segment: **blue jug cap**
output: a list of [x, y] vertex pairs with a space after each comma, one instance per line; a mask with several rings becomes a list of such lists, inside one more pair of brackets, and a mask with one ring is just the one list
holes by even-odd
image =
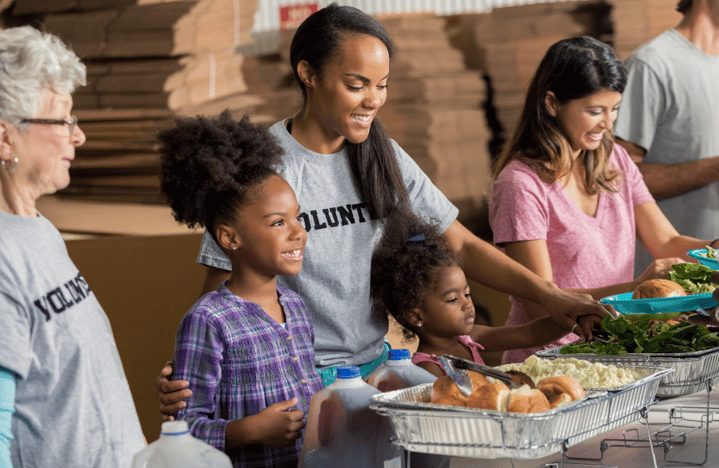
[[358, 366], [339, 366], [337, 370], [337, 378], [342, 379], [349, 379], [356, 378], [361, 376], [360, 369]]
[[390, 349], [388, 356], [388, 360], [396, 361], [401, 360], [407, 360], [411, 358], [409, 349]]

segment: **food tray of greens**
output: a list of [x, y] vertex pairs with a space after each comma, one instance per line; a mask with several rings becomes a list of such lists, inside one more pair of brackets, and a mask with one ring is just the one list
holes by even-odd
[[707, 382], [719, 377], [719, 337], [702, 325], [692, 324], [684, 314], [672, 313], [673, 314], [621, 316], [614, 319], [608, 316], [603, 320], [601, 328], [609, 337], [608, 341], [577, 342], [558, 347], [537, 351], [536, 356], [550, 359], [570, 357], [620, 366], [637, 365], [659, 366], [675, 369], [673, 373], [662, 378], [657, 393], [657, 397], [672, 397], [692, 393], [706, 387]]
[[708, 267], [714, 270], [719, 270], [718, 250], [707, 246], [707, 249], [698, 249], [690, 250], [687, 255], [699, 261], [703, 265]]
[[640, 373], [641, 377], [620, 391], [589, 393], [587, 397], [542, 413], [513, 413], [430, 404], [432, 383], [374, 395], [372, 409], [390, 418], [395, 434], [394, 443], [410, 451], [452, 456], [493, 459], [507, 457], [519, 459], [534, 459], [560, 452], [564, 445], [568, 447], [636, 420], [640, 411], [654, 401], [659, 382], [671, 369], [642, 366], [637, 366], [633, 369]]
[[603, 298], [600, 303], [611, 305], [619, 312], [625, 314], [641, 314], [664, 313], [692, 311], [699, 309], [708, 309], [719, 305], [712, 297], [712, 293], [716, 287], [711, 281], [711, 277], [714, 272], [712, 268], [701, 264], [689, 263], [673, 264], [668, 279], [681, 285], [687, 295], [683, 296], [635, 299], [632, 292], [619, 294]]

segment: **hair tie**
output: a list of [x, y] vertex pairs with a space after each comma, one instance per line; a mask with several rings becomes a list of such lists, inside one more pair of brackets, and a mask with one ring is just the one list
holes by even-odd
[[415, 244], [425, 249], [425, 250], [432, 251], [437, 249], [437, 244], [427, 244], [425, 235], [421, 233], [407, 239], [407, 244]]

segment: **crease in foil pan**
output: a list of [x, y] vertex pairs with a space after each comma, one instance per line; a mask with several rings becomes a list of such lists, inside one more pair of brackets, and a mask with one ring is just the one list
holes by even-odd
[[639, 416], [639, 411], [654, 402], [659, 380], [673, 369], [650, 367], [636, 367], [645, 376], [623, 387], [609, 390], [589, 391], [587, 397], [564, 406], [543, 413], [521, 414], [430, 404], [432, 384], [426, 384], [395, 391], [374, 395], [372, 409], [385, 416], [389, 417], [395, 434], [394, 443], [408, 450], [442, 455], [490, 459], [499, 458], [533, 459], [551, 455], [582, 441], [636, 420]]
[[621, 355], [577, 354], [560, 354], [562, 346], [541, 350], [535, 353], [537, 357], [548, 359], [572, 358], [601, 363], [607, 365], [611, 364], [624, 367], [631, 366], [656, 366], [674, 369], [674, 373], [664, 376], [660, 382], [656, 397], [665, 398], [687, 395], [706, 388], [706, 384], [719, 376], [719, 348], [686, 353], [633, 353]]

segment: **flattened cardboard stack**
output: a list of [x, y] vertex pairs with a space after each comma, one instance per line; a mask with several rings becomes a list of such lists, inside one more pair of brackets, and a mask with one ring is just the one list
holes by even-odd
[[657, 36], [663, 32], [678, 25], [682, 18], [681, 14], [675, 10], [678, 0], [612, 0], [613, 9], [612, 16], [615, 31], [614, 38], [614, 47], [620, 59], [624, 60], [642, 44]]
[[170, 124], [173, 114], [168, 110], [154, 109], [98, 110], [79, 110], [75, 112], [87, 137], [87, 142], [76, 150], [76, 158], [71, 165], [71, 184], [58, 194], [63, 196], [98, 201], [110, 201], [130, 203], [166, 203], [159, 189], [159, 174], [160, 168], [157, 143], [154, 137], [157, 129]]
[[43, 29], [59, 36], [70, 45], [88, 67], [88, 85], [77, 90], [74, 96], [76, 113], [88, 141], [78, 149], [71, 171], [71, 185], [60, 195], [80, 197], [84, 199], [135, 202], [165, 203], [159, 191], [159, 158], [155, 141], [156, 129], [171, 125], [174, 115], [216, 114], [229, 107], [235, 116], [246, 113], [262, 102], [257, 96], [249, 94], [242, 72], [244, 57], [236, 53], [237, 46], [248, 43], [257, 5], [255, 0], [23, 0], [15, 3], [11, 11], [12, 15], [44, 15]]
[[250, 41], [249, 35], [257, 3], [251, 0], [199, 0], [181, 1], [137, 0], [131, 3], [126, 0], [76, 0], [85, 10], [73, 10], [48, 15], [44, 23], [45, 29], [63, 38], [90, 67], [88, 86], [77, 93], [78, 103], [85, 108], [164, 108], [178, 112], [214, 99], [248, 91], [241, 72], [243, 57], [235, 53], [236, 46]]
[[588, 33], [586, 28], [576, 20], [572, 13], [581, 2], [561, 2], [498, 8], [486, 14], [470, 15], [463, 18], [463, 27], [467, 29], [473, 38], [472, 61], [470, 65], [486, 72], [490, 78], [493, 86], [494, 102], [498, 118], [504, 130], [505, 139], [511, 136], [520, 117], [525, 98], [526, 90], [545, 52], [553, 43], [565, 38]]
[[418, 164], [444, 194], [460, 208], [460, 214], [465, 222], [483, 208], [490, 178], [490, 161], [488, 144], [491, 137], [481, 105], [486, 96], [485, 85], [478, 73], [467, 69], [461, 52], [453, 48], [445, 32], [445, 19], [434, 16], [407, 16], [399, 18], [380, 18], [392, 38], [395, 50], [391, 65], [387, 100], [379, 115], [390, 135]]

